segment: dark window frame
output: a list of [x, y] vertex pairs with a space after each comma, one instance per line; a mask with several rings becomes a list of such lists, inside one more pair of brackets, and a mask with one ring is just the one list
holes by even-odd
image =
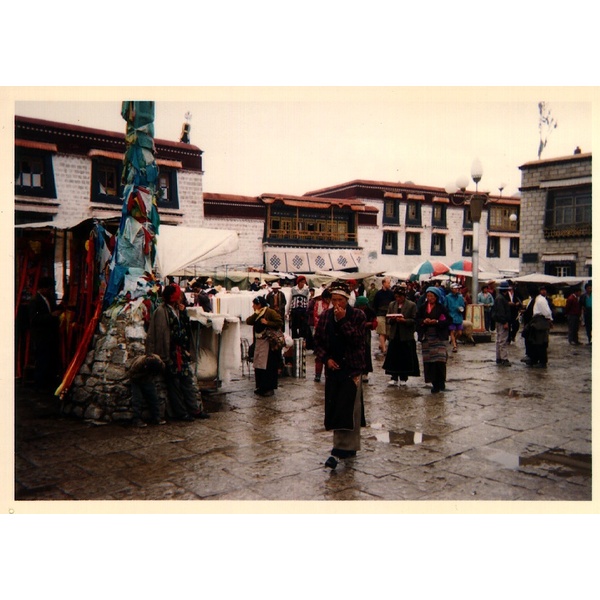
[[509, 245], [509, 257], [514, 258], [518, 258], [520, 254], [520, 238], [516, 237], [512, 237], [514, 238], [510, 238]]
[[[406, 232], [405, 237], [405, 255], [421, 255], [421, 234], [418, 232]], [[415, 249], [409, 249], [409, 239], [414, 237], [415, 241]]]
[[[441, 233], [432, 233], [431, 238], [431, 256], [446, 256], [446, 235]], [[440, 238], [441, 244], [440, 243], [441, 249], [439, 250], [435, 250], [435, 240], [436, 236]]]
[[[489, 258], [501, 258], [501, 252], [500, 248], [501, 244], [501, 238], [498, 236], [488, 236], [487, 243], [487, 247], [486, 256]], [[495, 252], [492, 248], [492, 244], [493, 240], [495, 243], [496, 249]]]
[[[558, 268], [560, 268], [562, 273], [558, 276], [576, 277], [576, 261], [551, 261], [544, 263], [544, 274], [549, 275], [557, 275]], [[562, 272], [564, 268], [569, 272]]]
[[[398, 231], [384, 230], [382, 237], [382, 248], [381, 253], [388, 255], [398, 255]], [[389, 235], [391, 242], [391, 248], [386, 247], [386, 239]]]
[[549, 189], [546, 196], [546, 203], [544, 223], [544, 237], [575, 237], [592, 235], [592, 188], [590, 184], [568, 188]]
[[[16, 148], [14, 169], [15, 175], [15, 195], [26, 196], [40, 198], [49, 198], [56, 199], [57, 197], [53, 165], [53, 156], [51, 152], [37, 151], [29, 149]], [[27, 161], [40, 163], [42, 167], [42, 184], [39, 186], [23, 185], [19, 183], [23, 175], [20, 167]]]
[[[445, 204], [435, 203], [432, 206], [432, 227], [436, 227], [447, 228], [447, 207]], [[441, 217], [436, 219], [435, 216], [436, 209], [441, 210]]]
[[[411, 200], [406, 203], [406, 217], [405, 224], [408, 226], [422, 226], [422, 217], [421, 204], [420, 202]], [[416, 215], [413, 219], [409, 215], [411, 207], [414, 207]]]
[[[473, 254], [473, 235], [464, 235], [463, 237], [462, 256], [471, 257]], [[469, 242], [471, 243], [467, 244], [467, 240], [471, 241]], [[470, 246], [469, 248], [466, 246]]]
[[[382, 219], [383, 224], [394, 225], [399, 225], [400, 220], [399, 211], [399, 201], [395, 199], [391, 198], [384, 198], [383, 216]], [[392, 214], [388, 216], [388, 208], [390, 205], [392, 208]]]

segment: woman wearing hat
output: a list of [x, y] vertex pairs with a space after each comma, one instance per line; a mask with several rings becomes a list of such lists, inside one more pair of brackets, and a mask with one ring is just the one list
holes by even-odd
[[460, 292], [461, 288], [460, 284], [454, 283], [451, 287], [451, 293], [446, 298], [446, 303], [450, 316], [451, 322], [449, 326], [451, 343], [452, 345], [452, 352], [457, 352], [457, 337], [460, 336], [463, 329], [463, 318], [465, 307], [465, 301], [463, 296]]
[[447, 354], [448, 328], [450, 321], [448, 310], [442, 303], [443, 293], [438, 287], [433, 286], [426, 288], [425, 301], [417, 310], [417, 324], [422, 350], [425, 382], [432, 384], [431, 393], [437, 393], [445, 390]]
[[255, 393], [261, 396], [274, 396], [274, 390], [278, 387], [278, 371], [282, 362], [282, 355], [281, 350], [271, 350], [268, 340], [264, 337], [264, 333], [267, 328], [282, 330], [283, 322], [278, 312], [268, 307], [265, 296], [257, 296], [253, 301], [253, 307], [254, 313], [246, 319], [246, 324], [253, 326], [254, 340], [254, 354], [253, 361], [256, 385]]
[[398, 285], [393, 288], [395, 300], [389, 304], [387, 317], [387, 335], [389, 342], [387, 354], [382, 367], [391, 378], [387, 385], [398, 385], [398, 379], [402, 384], [407, 381], [409, 376], [420, 376], [420, 372], [415, 340], [414, 336], [416, 325], [417, 308], [415, 303], [406, 298], [407, 291], [406, 286]]
[[332, 307], [320, 315], [315, 332], [316, 354], [325, 366], [326, 372], [325, 395], [325, 416], [324, 423], [326, 431], [333, 431], [333, 447], [325, 465], [332, 469], [336, 468], [339, 458], [352, 458], [360, 448], [360, 428], [365, 425], [362, 389], [362, 375], [365, 369], [365, 317], [363, 312], [349, 305], [350, 289], [345, 283], [332, 283], [330, 289]]

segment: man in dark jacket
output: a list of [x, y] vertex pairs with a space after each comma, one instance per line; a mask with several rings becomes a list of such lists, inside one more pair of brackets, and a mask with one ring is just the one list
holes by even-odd
[[510, 366], [511, 364], [508, 358], [508, 348], [510, 341], [510, 332], [511, 310], [508, 294], [513, 288], [508, 281], [502, 281], [497, 289], [497, 293], [492, 310], [491, 316], [496, 325], [496, 363], [501, 366]]
[[38, 289], [29, 306], [30, 329], [35, 358], [35, 370], [34, 377], [36, 386], [50, 388], [58, 385], [60, 372], [59, 318], [63, 307], [57, 307], [55, 295], [55, 283], [53, 277], [41, 277], [38, 284]]
[[325, 429], [329, 431], [333, 430], [333, 449], [325, 464], [332, 469], [336, 468], [339, 459], [353, 457], [360, 448], [360, 428], [365, 425], [362, 391], [362, 374], [365, 369], [365, 347], [364, 340], [366, 319], [362, 310], [352, 308], [349, 304], [351, 290], [344, 282], [335, 282], [330, 287], [332, 308], [323, 312], [318, 320], [315, 333], [315, 353], [325, 366], [326, 377], [325, 394]]

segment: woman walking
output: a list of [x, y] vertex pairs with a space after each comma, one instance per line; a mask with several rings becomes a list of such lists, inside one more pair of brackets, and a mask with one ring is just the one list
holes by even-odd
[[268, 307], [267, 302], [264, 296], [258, 296], [253, 301], [254, 313], [245, 320], [247, 324], [253, 326], [254, 342], [254, 355], [253, 360], [256, 385], [255, 393], [261, 396], [274, 396], [274, 390], [278, 387], [278, 371], [282, 361], [281, 349], [277, 350], [272, 350], [265, 335], [266, 329], [282, 330], [283, 322], [278, 312]]
[[387, 317], [387, 335], [389, 342], [387, 354], [383, 366], [386, 373], [392, 377], [387, 385], [401, 385], [406, 383], [409, 376], [420, 376], [420, 372], [415, 337], [417, 308], [416, 304], [406, 298], [407, 290], [406, 286], [400, 285], [393, 288], [395, 300], [389, 304]]
[[431, 393], [437, 393], [445, 390], [447, 354], [448, 328], [450, 320], [447, 308], [441, 304], [441, 297], [442, 293], [437, 287], [427, 287], [426, 292], [426, 300], [419, 308], [417, 314], [417, 324], [419, 336], [422, 346], [422, 351], [425, 383], [432, 383]]

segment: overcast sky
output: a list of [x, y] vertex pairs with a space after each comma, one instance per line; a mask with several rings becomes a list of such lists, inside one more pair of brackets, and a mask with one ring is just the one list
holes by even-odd
[[[540, 139], [538, 101], [546, 101], [558, 125], [550, 134], [542, 159], [571, 154], [577, 145], [584, 152], [592, 152], [592, 95], [573, 88], [389, 88], [359, 87], [337, 88], [229, 88], [178, 88], [146, 88], [140, 98], [156, 100], [155, 136], [162, 139], [178, 141], [186, 112], [191, 112], [191, 143], [204, 150], [204, 191], [248, 195], [271, 193], [300, 194], [356, 179], [402, 182], [444, 187], [461, 176], [469, 177], [473, 158], [479, 158], [485, 171], [479, 188], [496, 194], [501, 183], [505, 183], [504, 195], [517, 194], [520, 183], [519, 165], [536, 159]], [[122, 132], [126, 124], [120, 114], [120, 104], [127, 92], [102, 94], [92, 87], [71, 91], [53, 90], [38, 94], [22, 91], [15, 103], [15, 114]]]

